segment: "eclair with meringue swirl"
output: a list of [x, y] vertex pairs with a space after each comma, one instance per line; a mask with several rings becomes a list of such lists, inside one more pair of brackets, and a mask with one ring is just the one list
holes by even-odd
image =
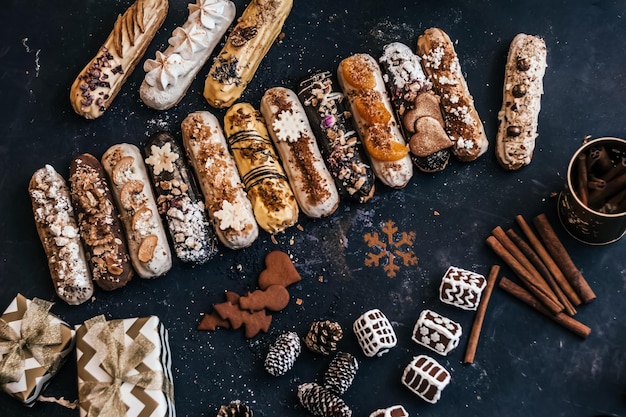
[[157, 51], [155, 59], [149, 59], [145, 61], [143, 68], [146, 73], [139, 90], [140, 97], [147, 106], [157, 110], [164, 110], [174, 107], [180, 102], [199, 71], [204, 65], [234, 19], [236, 12], [234, 3], [229, 0], [196, 0], [196, 4], [188, 4], [189, 14], [187, 21], [181, 26], [175, 29], [168, 41], [169, 45], [163, 52]]

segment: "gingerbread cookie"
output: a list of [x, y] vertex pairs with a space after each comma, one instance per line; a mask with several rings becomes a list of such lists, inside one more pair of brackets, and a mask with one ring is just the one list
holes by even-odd
[[260, 288], [264, 290], [273, 285], [281, 285], [286, 287], [301, 280], [301, 277], [287, 253], [277, 250], [271, 252], [266, 256], [265, 261], [266, 268], [260, 273], [258, 284]]
[[276, 312], [281, 310], [287, 306], [290, 297], [289, 293], [285, 287], [281, 285], [270, 285], [266, 290], [256, 290], [239, 299], [239, 305], [242, 309], [252, 311], [257, 311], [265, 309]]

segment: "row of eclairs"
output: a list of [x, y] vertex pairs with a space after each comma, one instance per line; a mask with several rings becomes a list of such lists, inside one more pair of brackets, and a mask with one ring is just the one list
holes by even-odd
[[[313, 74], [300, 81], [297, 92], [281, 87], [269, 88], [262, 97], [259, 110], [249, 103], [237, 103], [228, 108], [222, 124], [208, 111], [191, 112], [181, 124], [182, 143], [166, 131], [151, 136], [142, 150], [128, 142], [109, 147], [100, 160], [86, 153], [76, 158], [70, 166], [69, 185], [49, 164], [34, 174], [29, 186], [37, 228], [48, 259], [57, 295], [70, 304], [81, 304], [93, 295], [93, 282], [106, 291], [124, 286], [134, 274], [146, 279], [164, 275], [172, 266], [171, 246], [179, 260], [200, 265], [214, 256], [220, 243], [229, 249], [248, 248], [258, 237], [259, 227], [273, 235], [297, 224], [300, 211], [310, 218], [322, 218], [333, 214], [341, 200], [364, 203], [374, 195], [375, 179], [392, 188], [405, 188], [416, 168], [430, 173], [444, 169], [451, 153], [468, 162], [483, 154], [487, 147], [481, 123], [462, 114], [456, 124], [465, 123], [462, 146], [450, 139], [437, 95], [433, 92], [434, 78], [425, 74], [427, 59], [421, 59], [402, 43], [387, 44], [378, 63], [370, 54], [355, 54], [339, 62], [336, 78], [329, 70]], [[474, 136], [467, 127], [476, 127]]]

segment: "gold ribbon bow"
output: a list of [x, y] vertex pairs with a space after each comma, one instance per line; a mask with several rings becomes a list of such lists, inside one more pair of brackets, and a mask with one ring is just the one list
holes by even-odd
[[140, 371], [136, 369], [150, 352], [154, 350], [154, 344], [142, 334], [138, 334], [127, 347], [124, 342], [125, 338], [122, 320], [106, 321], [104, 316], [97, 316], [85, 322], [88, 330], [102, 345], [103, 351], [97, 350], [103, 357], [101, 364], [102, 369], [111, 377], [111, 381], [88, 381], [83, 384], [80, 391], [80, 398], [85, 398], [90, 404], [87, 417], [119, 417], [126, 414], [127, 407], [123, 400], [120, 388], [124, 382], [146, 389], [161, 390], [171, 397], [171, 385], [164, 377], [162, 372], [148, 369]]
[[26, 359], [29, 353], [43, 367], [50, 373], [55, 373], [61, 365], [62, 359], [61, 353], [55, 350], [52, 346], [57, 346], [62, 343], [61, 323], [52, 321], [49, 311], [53, 303], [36, 298], [31, 301], [23, 316], [19, 334], [4, 320], [0, 317], [0, 352], [3, 356], [0, 362], [0, 384], [4, 384], [19, 381], [23, 374]]

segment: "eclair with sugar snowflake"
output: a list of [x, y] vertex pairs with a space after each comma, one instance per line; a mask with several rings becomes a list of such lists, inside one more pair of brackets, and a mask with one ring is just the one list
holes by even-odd
[[296, 198], [301, 209], [308, 217], [317, 218], [327, 217], [335, 211], [339, 203], [339, 194], [332, 176], [326, 167], [315, 137], [303, 108], [294, 91], [281, 87], [274, 87], [266, 91], [261, 101], [260, 110], [267, 123], [270, 134], [283, 163], [284, 168]]
[[175, 29], [168, 41], [169, 47], [163, 52], [157, 51], [155, 59], [147, 59], [144, 64], [145, 77], [140, 87], [140, 97], [147, 106], [159, 110], [166, 110], [178, 104], [185, 94], [196, 75], [203, 66], [233, 21], [236, 13], [235, 6], [230, 0], [196, 0], [195, 4], [188, 4], [189, 14], [187, 21], [181, 26]]
[[215, 231], [220, 241], [227, 247], [231, 249], [241, 249], [249, 246], [257, 239], [259, 229], [255, 219], [252, 206], [240, 177], [234, 160], [228, 149], [224, 134], [216, 117], [207, 111], [199, 111], [190, 114], [182, 121], [181, 128], [184, 146], [193, 168], [205, 199], [205, 204]]

